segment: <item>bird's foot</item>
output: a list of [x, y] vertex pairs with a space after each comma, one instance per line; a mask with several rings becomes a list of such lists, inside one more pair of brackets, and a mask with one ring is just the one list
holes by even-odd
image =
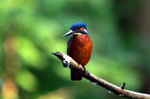
[[[83, 65], [84, 70], [79, 70], [79, 72], [83, 75], [85, 73], [86, 69]], [[81, 65], [79, 64], [79, 66], [83, 66]]]

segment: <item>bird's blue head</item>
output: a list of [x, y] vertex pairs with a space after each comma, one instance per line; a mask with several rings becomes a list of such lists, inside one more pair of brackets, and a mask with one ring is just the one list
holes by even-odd
[[83, 34], [87, 34], [87, 29], [85, 24], [80, 22], [75, 22], [77, 23], [72, 24], [70, 28], [70, 31], [65, 34], [64, 36], [67, 36], [73, 34], [74, 35]]

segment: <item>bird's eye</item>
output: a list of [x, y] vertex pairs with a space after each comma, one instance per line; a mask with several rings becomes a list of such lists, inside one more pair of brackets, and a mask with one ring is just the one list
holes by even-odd
[[76, 31], [80, 29], [81, 28], [75, 27], [77, 28], [73, 28], [74, 31]]

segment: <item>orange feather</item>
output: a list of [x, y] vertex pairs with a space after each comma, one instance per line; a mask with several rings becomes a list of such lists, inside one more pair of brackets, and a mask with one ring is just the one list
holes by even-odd
[[88, 35], [86, 34], [80, 34], [78, 35], [74, 35], [71, 39], [68, 45], [68, 50], [67, 48], [68, 52], [68, 55], [72, 57], [77, 63], [83, 65], [81, 66], [85, 66], [88, 62], [90, 60], [92, 48], [92, 41]]
[[[68, 55], [74, 59], [77, 63], [83, 65], [81, 66], [85, 66], [88, 62], [90, 60], [92, 48], [92, 41], [88, 35], [89, 34], [79, 34], [77, 35], [73, 35], [73, 36], [70, 40], [68, 44], [68, 50], [67, 48]], [[72, 69], [71, 72], [71, 79], [74, 80], [81, 80], [82, 78], [82, 74], [78, 73], [80, 72], [74, 69]]]

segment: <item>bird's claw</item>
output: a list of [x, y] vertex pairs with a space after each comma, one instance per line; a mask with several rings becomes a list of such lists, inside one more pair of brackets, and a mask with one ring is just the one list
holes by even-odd
[[[83, 75], [84, 74], [86, 70], [84, 66], [83, 65], [84, 71], [83, 70], [79, 70], [79, 72]], [[83, 66], [81, 65], [79, 64], [79, 66]]]

